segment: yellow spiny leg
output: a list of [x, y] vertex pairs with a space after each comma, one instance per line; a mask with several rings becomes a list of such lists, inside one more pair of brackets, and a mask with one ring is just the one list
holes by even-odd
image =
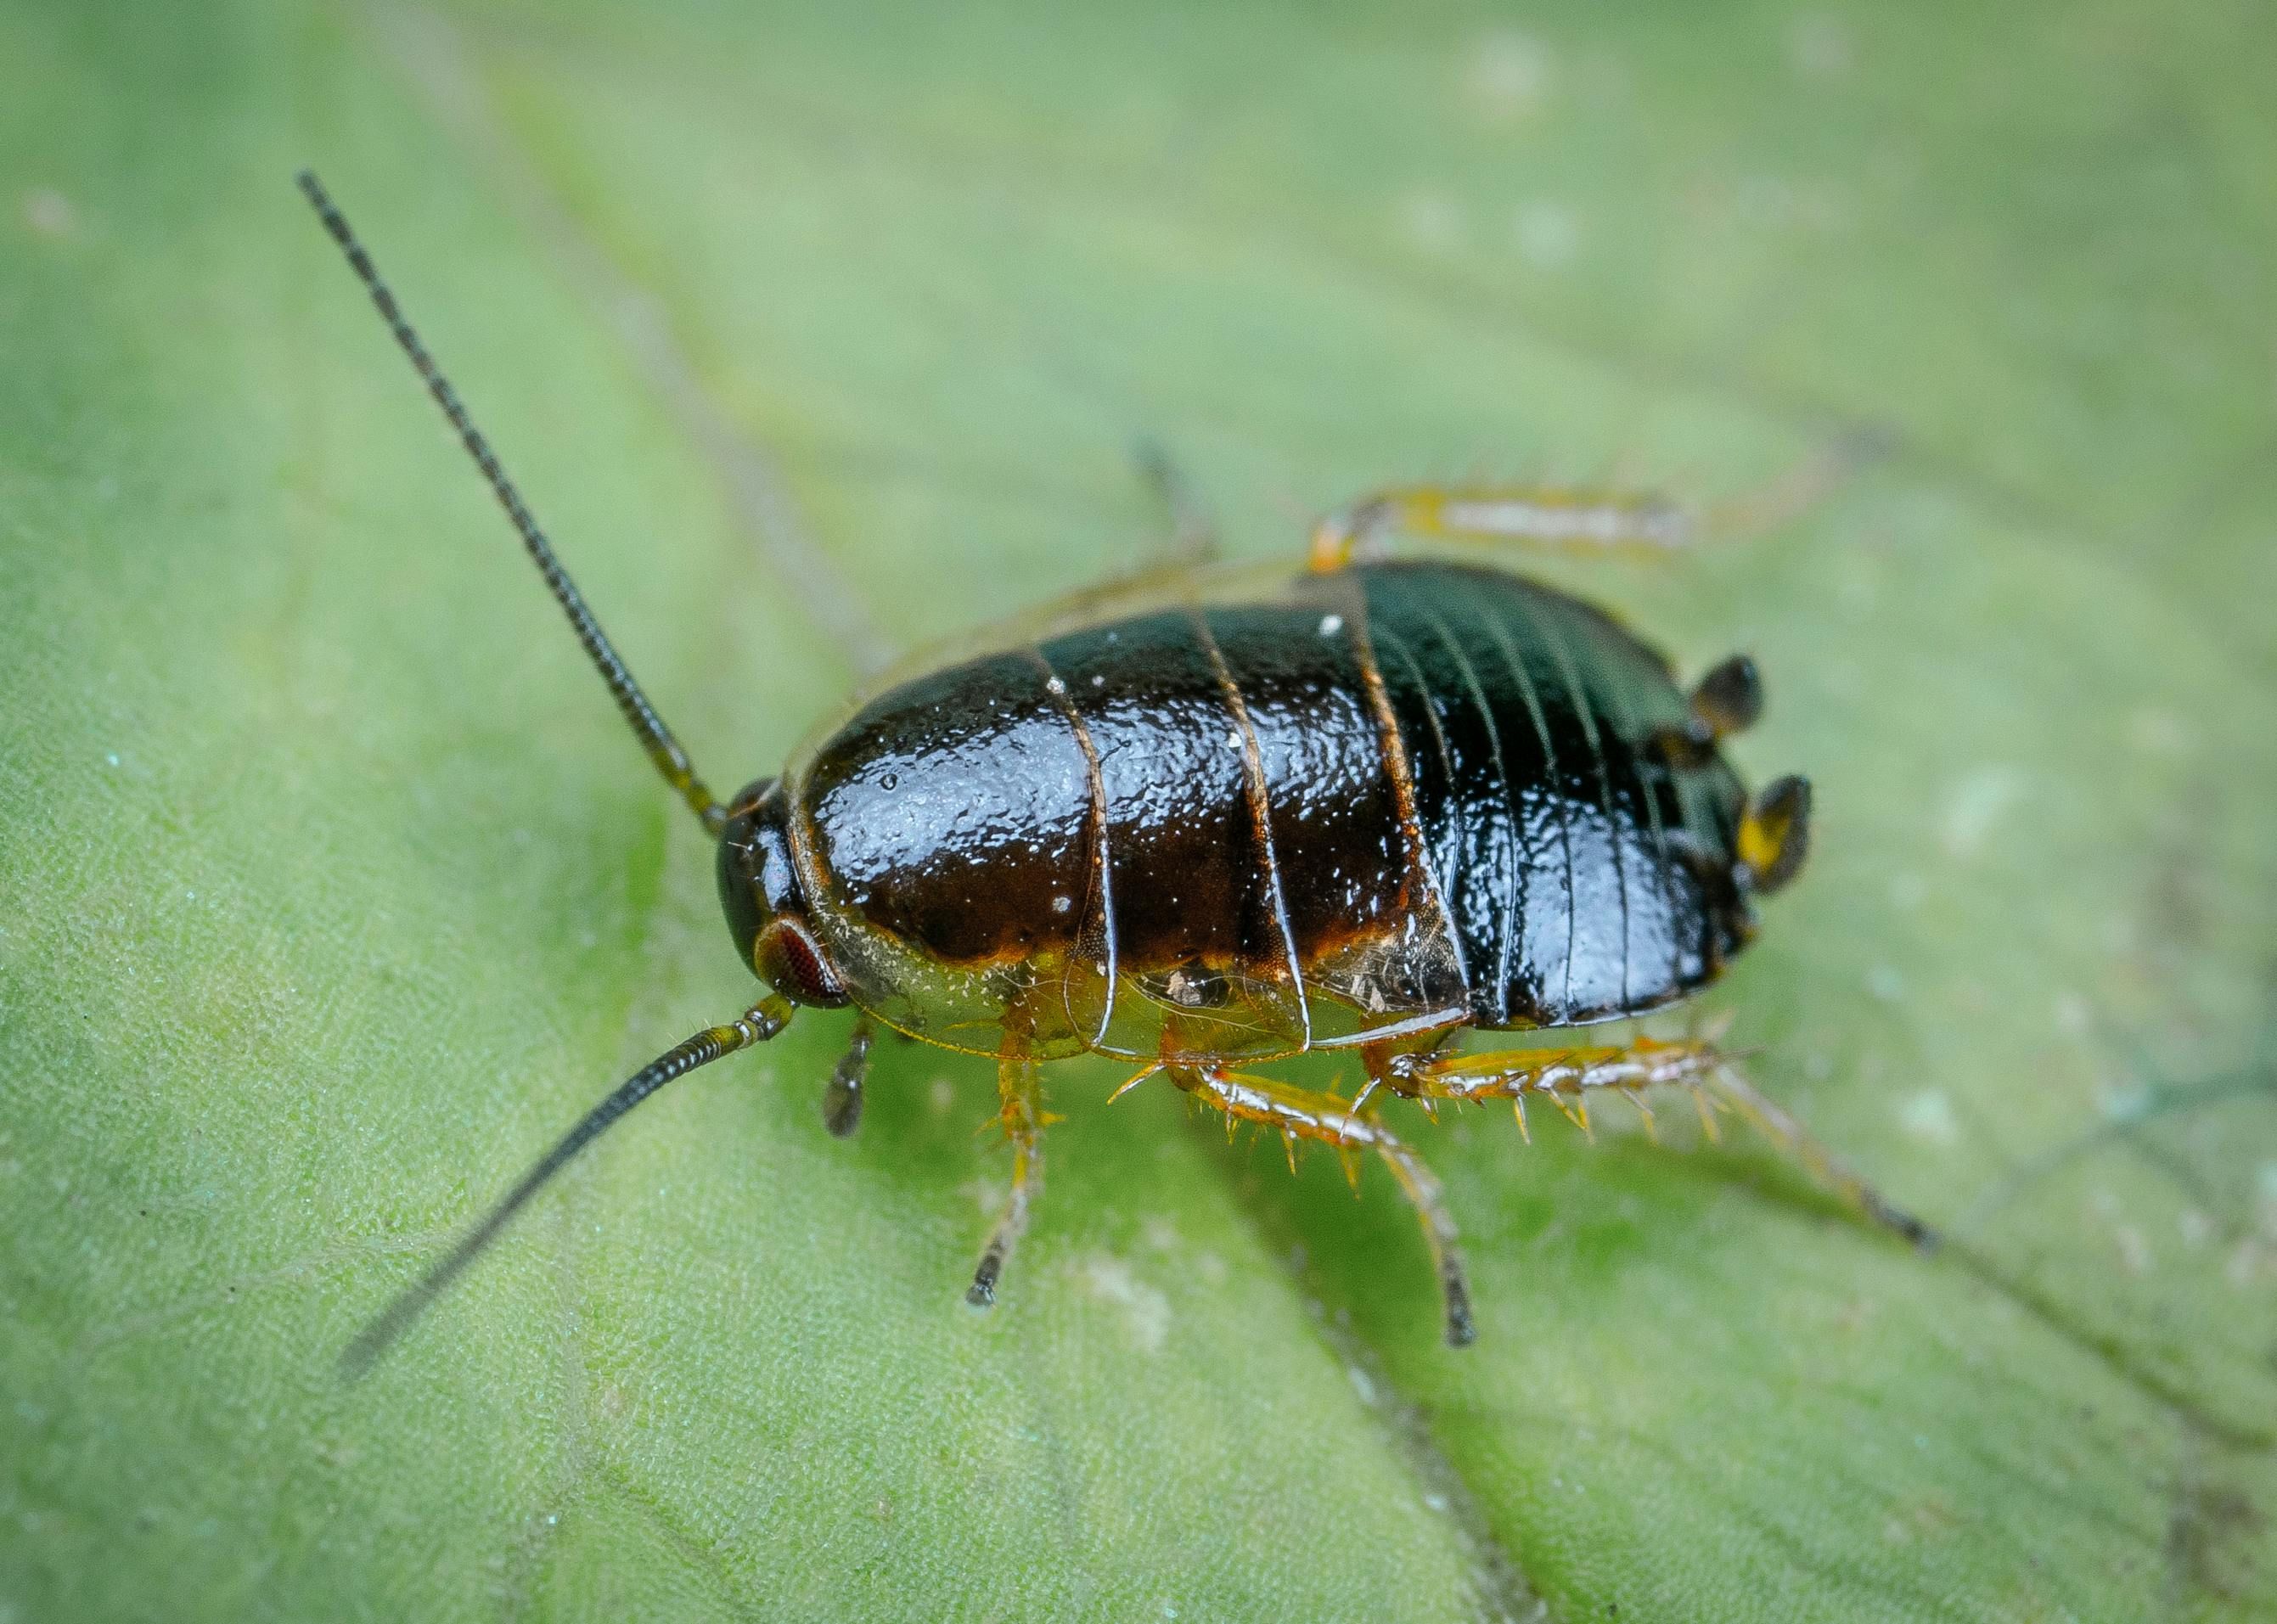
[[1503, 482], [1404, 484], [1373, 492], [1321, 521], [1313, 532], [1308, 562], [1313, 570], [1324, 573], [1379, 553], [1394, 533], [1458, 542], [1527, 544], [1539, 546], [1664, 552], [1709, 538], [1762, 533], [1793, 519], [1827, 496], [1874, 448], [1862, 443], [1832, 446], [1801, 461], [1784, 475], [1755, 491], [1692, 515], [1661, 497], [1615, 489]]
[[1392, 488], [1371, 494], [1322, 520], [1314, 530], [1308, 562], [1313, 570], [1324, 573], [1379, 553], [1395, 532], [1422, 538], [1476, 542], [1510, 541], [1556, 545], [1670, 549], [1690, 541], [1692, 526], [1681, 512], [1658, 498], [1586, 488], [1515, 484], [1449, 485], [1421, 484]]
[[1009, 1034], [999, 1064], [1000, 1123], [1013, 1149], [1012, 1184], [1007, 1204], [982, 1254], [965, 1300], [976, 1308], [987, 1308], [995, 1301], [998, 1279], [1013, 1247], [1026, 1227], [1033, 1201], [1040, 1192], [1042, 1171], [1040, 1140], [1042, 1128], [1049, 1119], [1040, 1109], [1037, 1064], [1027, 1053], [1025, 1044]]
[[1334, 1096], [1253, 1074], [1229, 1072], [1217, 1068], [1172, 1065], [1168, 1071], [1176, 1086], [1237, 1119], [1268, 1125], [1291, 1140], [1306, 1137], [1335, 1146], [1342, 1153], [1355, 1148], [1373, 1149], [1382, 1156], [1417, 1215], [1443, 1289], [1445, 1341], [1455, 1347], [1471, 1343], [1476, 1333], [1457, 1230], [1438, 1180], [1419, 1156], [1374, 1115]]
[[1732, 1108], [1798, 1163], [1813, 1180], [1877, 1223], [1919, 1246], [1934, 1245], [1935, 1236], [1925, 1224], [1889, 1202], [1793, 1117], [1748, 1084], [1731, 1058], [1708, 1041], [1666, 1041], [1641, 1036], [1627, 1047], [1598, 1046], [1396, 1057], [1385, 1079], [1395, 1090], [1420, 1100], [1510, 1098], [1521, 1106], [1527, 1094], [1544, 1095], [1588, 1131], [1584, 1100], [1591, 1090], [1617, 1089], [1643, 1109], [1642, 1090], [1656, 1086], [1678, 1086], [1691, 1091], [1710, 1138], [1715, 1136], [1714, 1109], [1718, 1103]]
[[1669, 1042], [1641, 1036], [1627, 1046], [1593, 1045], [1565, 1048], [1394, 1056], [1385, 1079], [1390, 1087], [1411, 1097], [1469, 1101], [1538, 1094], [1560, 1105], [1600, 1087], [1633, 1091], [1657, 1086], [1704, 1087], [1710, 1073], [1726, 1060], [1711, 1044], [1692, 1041]]
[[1712, 1096], [1732, 1106], [1762, 1133], [1793, 1158], [1819, 1183], [1875, 1221], [1924, 1250], [1934, 1249], [1939, 1238], [1926, 1223], [1892, 1204], [1784, 1109], [1762, 1094], [1730, 1064], [1717, 1066], [1705, 1086]]

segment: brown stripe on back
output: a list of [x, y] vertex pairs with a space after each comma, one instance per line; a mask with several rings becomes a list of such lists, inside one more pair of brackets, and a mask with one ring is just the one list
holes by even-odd
[[1145, 615], [1047, 640], [1040, 649], [1095, 748], [1106, 816], [1108, 885], [1114, 902], [1115, 952], [1124, 974], [1195, 964], [1222, 970], [1242, 961], [1241, 906], [1253, 871], [1240, 736], [1228, 717], [1222, 682], [1189, 614], [1175, 611]]
[[1196, 610], [1192, 614], [1197, 632], [1219, 678], [1228, 713], [1240, 738], [1244, 769], [1244, 796], [1255, 863], [1251, 889], [1244, 900], [1243, 934], [1245, 965], [1254, 975], [1268, 980], [1286, 980], [1292, 1025], [1309, 1041], [1299, 952], [1289, 919], [1281, 870], [1276, 857], [1261, 750], [1241, 688], [1212, 629], [1213, 616]]
[[[1426, 803], [1419, 805], [1419, 820], [1436, 831], [1436, 849], [1445, 852], [1442, 874], [1469, 973], [1471, 1007], [1481, 1020], [1499, 1025], [1509, 1017], [1509, 948], [1526, 877], [1519, 802], [1504, 746], [1501, 696], [1487, 681], [1501, 673], [1498, 655], [1458, 597], [1431, 592], [1427, 580], [1378, 576], [1370, 581], [1371, 626], [1385, 646], [1385, 678], [1396, 717], [1420, 711], [1441, 747], [1446, 795], [1435, 821]], [[1408, 662], [1395, 671], [1388, 662], [1401, 652]]]
[[1367, 599], [1355, 576], [1341, 575], [1320, 583], [1336, 590], [1320, 593], [1352, 651], [1361, 691], [1376, 730], [1375, 759], [1382, 780], [1391, 794], [1398, 827], [1399, 850], [1390, 855], [1387, 873], [1397, 875], [1399, 907], [1430, 917], [1428, 929], [1455, 943], [1460, 973], [1459, 949], [1447, 913], [1444, 889], [1431, 858], [1420, 818], [1410, 751], [1396, 717], [1374, 644]]
[[1287, 933], [1308, 980], [1314, 965], [1359, 936], [1390, 931], [1404, 906], [1408, 867], [1394, 791], [1382, 769], [1380, 736], [1355, 648], [1341, 615], [1279, 606], [1210, 610], [1208, 623], [1239, 692], [1258, 753], [1260, 792], [1268, 809]]
[[1102, 1040], [1112, 1021], [1117, 971], [1114, 905], [1108, 847], [1106, 796], [1097, 749], [1082, 719], [1069, 699], [1064, 680], [1055, 672], [1040, 649], [1032, 648], [1027, 652], [1045, 677], [1045, 690], [1064, 718], [1085, 761], [1090, 797], [1085, 835], [1088, 863], [1071, 957], [1099, 977], [1097, 1012], [1087, 1015], [1070, 1008], [1070, 1025], [1093, 1044]]

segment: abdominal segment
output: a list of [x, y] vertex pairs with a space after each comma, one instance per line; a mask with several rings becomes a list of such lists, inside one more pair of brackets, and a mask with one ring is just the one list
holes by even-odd
[[1246, 1058], [1436, 1024], [1543, 1025], [1663, 1000], [1701, 977], [1705, 905], [1668, 842], [1718, 839], [1721, 763], [1687, 787], [1635, 748], [1649, 728], [1682, 716], [1683, 698], [1656, 656], [1582, 605], [1497, 573], [1406, 564], [1310, 576], [1249, 602], [1170, 606], [969, 660], [880, 693], [793, 769], [816, 926], [865, 1005], [920, 1036], [992, 1051], [1008, 1018], [1040, 1048]]

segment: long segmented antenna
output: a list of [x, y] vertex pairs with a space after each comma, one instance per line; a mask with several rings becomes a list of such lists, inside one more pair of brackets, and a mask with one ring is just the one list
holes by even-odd
[[660, 1056], [599, 1102], [522, 1177], [511, 1191], [415, 1285], [400, 1294], [349, 1344], [339, 1357], [339, 1369], [347, 1381], [358, 1380], [409, 1329], [418, 1317], [499, 1235], [530, 1199], [579, 1153], [629, 1111], [668, 1083], [719, 1058], [778, 1035], [789, 1022], [793, 1006], [778, 995], [770, 995], [728, 1025], [706, 1028]]
[[348, 224], [311, 171], [302, 171], [296, 180], [331, 235], [338, 242], [388, 327], [485, 478], [623, 714], [661, 774], [714, 835], [724, 827], [727, 814], [694, 769], [682, 746], [656, 712], [598, 624], [487, 442], [472, 422], [457, 394], [402, 313], [399, 303]]

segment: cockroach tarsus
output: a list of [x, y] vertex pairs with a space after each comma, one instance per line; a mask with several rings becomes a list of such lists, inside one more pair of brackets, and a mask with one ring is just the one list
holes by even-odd
[[[1792, 776], [1749, 796], [1719, 750], [1763, 705], [1755, 663], [1735, 655], [1685, 690], [1664, 659], [1599, 609], [1504, 570], [1392, 555], [1392, 538], [1659, 549], [1687, 539], [1678, 509], [1620, 493], [1533, 486], [1402, 487], [1372, 494], [1319, 522], [1301, 570], [1180, 569], [1089, 595], [858, 698], [772, 776], [719, 801], [609, 643], [499, 463], [317, 180], [299, 183], [476, 462], [658, 772], [717, 842], [720, 896], [738, 954], [768, 989], [741, 1015], [671, 1048], [598, 1104], [342, 1354], [351, 1374], [368, 1369], [562, 1166], [649, 1094], [690, 1071], [779, 1035], [800, 1008], [856, 1008], [854, 1034], [825, 1092], [829, 1132], [854, 1131], [876, 1029], [995, 1058], [1012, 1187], [966, 1293], [991, 1304], [1041, 1186], [1040, 1067], [1086, 1052], [1138, 1062], [1118, 1094], [1156, 1075], [1228, 1117], [1333, 1147], [1354, 1178], [1359, 1157], [1378, 1155], [1415, 1210], [1442, 1287], [1447, 1342], [1471, 1342], [1475, 1326], [1457, 1230], [1438, 1178], [1373, 1103], [1510, 1101], [1522, 1134], [1530, 1097], [1588, 1126], [1591, 1100], [1618, 1094], [1651, 1119], [1648, 1091], [1687, 1090], [1712, 1136], [1718, 1109], [1734, 1109], [1858, 1211], [1920, 1245], [1931, 1239], [1745, 1079], [1711, 1036], [1464, 1052], [1458, 1033], [1580, 1027], [1672, 1004], [1712, 982], [1757, 931], [1755, 902], [1791, 881], [1808, 850], [1809, 786]], [[1350, 1101], [1252, 1068], [1320, 1049], [1357, 1050], [1367, 1081]], [[1165, 461], [1146, 447], [1141, 461], [1177, 518], [1182, 554], [1207, 552], [1213, 538]]]

